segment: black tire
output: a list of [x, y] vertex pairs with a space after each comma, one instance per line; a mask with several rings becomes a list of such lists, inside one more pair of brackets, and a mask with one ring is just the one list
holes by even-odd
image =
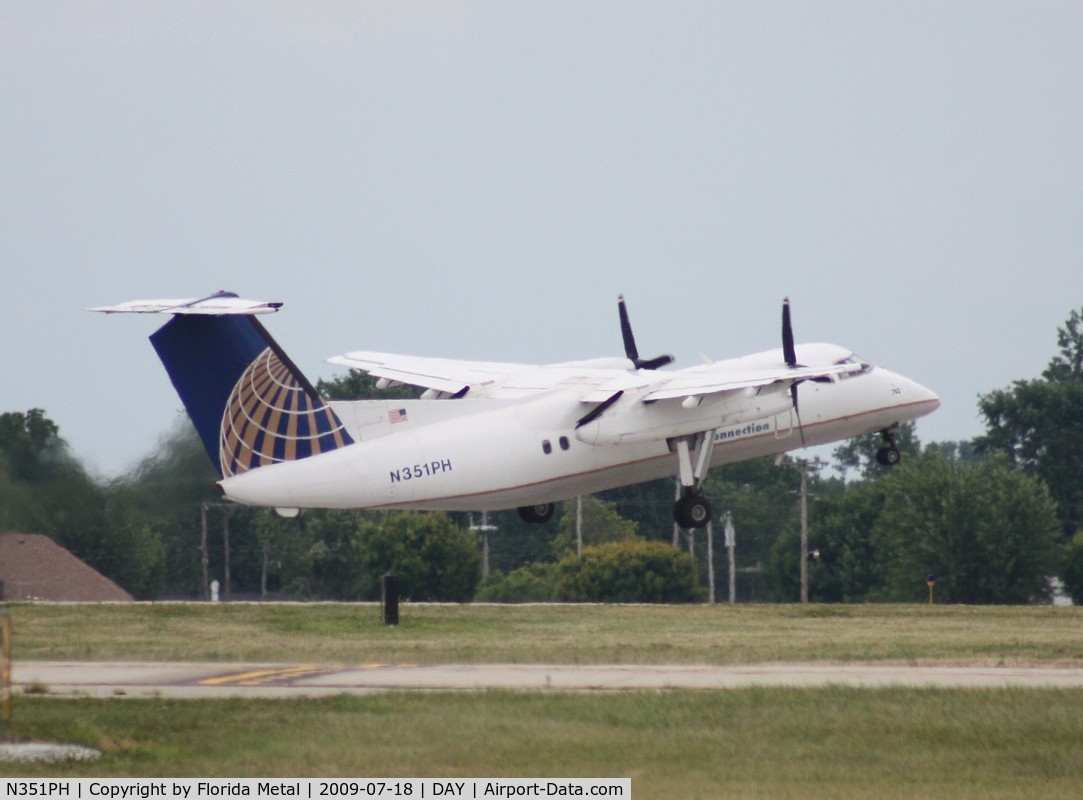
[[886, 446], [879, 449], [877, 453], [877, 461], [880, 465], [891, 467], [897, 465], [901, 459], [901, 455], [897, 448], [890, 446]]
[[540, 524], [550, 521], [554, 515], [555, 507], [554, 503], [546, 503], [516, 508], [518, 513], [522, 521], [532, 524]]
[[701, 495], [687, 495], [676, 503], [674, 509], [675, 520], [681, 527], [691, 529], [705, 528], [711, 519], [712, 511], [709, 501]]

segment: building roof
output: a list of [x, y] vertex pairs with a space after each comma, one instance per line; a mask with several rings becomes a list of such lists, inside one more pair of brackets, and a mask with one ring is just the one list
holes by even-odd
[[46, 536], [37, 534], [3, 533], [0, 537], [0, 578], [3, 600], [43, 600], [76, 602], [133, 601], [132, 595]]

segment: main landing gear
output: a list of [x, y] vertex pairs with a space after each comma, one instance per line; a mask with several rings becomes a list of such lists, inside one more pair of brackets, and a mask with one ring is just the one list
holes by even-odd
[[694, 493], [689, 493], [683, 495], [674, 505], [674, 518], [678, 525], [683, 528], [699, 529], [705, 527], [711, 519], [712, 510], [709, 502], [702, 494]]
[[877, 451], [876, 458], [878, 463], [883, 466], [892, 467], [899, 463], [901, 457], [893, 431], [890, 429], [886, 429], [880, 432], [885, 444]]
[[[714, 443], [715, 431], [712, 430], [675, 440], [674, 445], [678, 458], [678, 475], [682, 489], [680, 498], [674, 504], [674, 518], [678, 525], [684, 528], [696, 529], [706, 527], [711, 519], [712, 511], [709, 501], [702, 495], [702, 484], [709, 466]], [[695, 455], [695, 463], [693, 463], [693, 450]]]
[[551, 520], [554, 514], [555, 506], [553, 503], [545, 503], [528, 506], [518, 507], [517, 511], [521, 519], [525, 522], [535, 524], [545, 523]]

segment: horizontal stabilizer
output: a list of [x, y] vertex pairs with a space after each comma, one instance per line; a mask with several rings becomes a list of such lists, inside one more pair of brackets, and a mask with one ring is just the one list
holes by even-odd
[[96, 307], [88, 310], [106, 313], [156, 313], [182, 315], [253, 315], [274, 313], [282, 306], [282, 302], [272, 302], [244, 299], [230, 292], [218, 292], [210, 296], [202, 298], [176, 299], [136, 300], [113, 306]]

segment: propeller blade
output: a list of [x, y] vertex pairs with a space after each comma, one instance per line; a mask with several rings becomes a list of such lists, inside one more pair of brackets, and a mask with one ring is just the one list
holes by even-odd
[[655, 370], [672, 363], [675, 359], [672, 355], [667, 354], [651, 359], [637, 359], [636, 363], [637, 369]]
[[619, 312], [621, 329], [624, 345], [625, 352], [628, 359], [634, 362], [639, 362], [639, 356], [631, 326], [624, 298], [621, 294], [618, 299], [618, 308]]
[[650, 359], [642, 359], [639, 355], [623, 295], [618, 297], [618, 307], [622, 335], [626, 356], [632, 362], [636, 369], [654, 370], [672, 363], [675, 358], [671, 355], [664, 355]]
[[[793, 368], [798, 366], [795, 347], [789, 298], [784, 298], [782, 314], [782, 340], [784, 360], [788, 367]], [[797, 423], [802, 446], [806, 446], [804, 431], [799, 409], [798, 394], [798, 384], [803, 381], [794, 381], [790, 387], [790, 391], [794, 412], [797, 419]]]
[[623, 394], [623, 390], [618, 390], [608, 398], [600, 403], [577, 421], [575, 428], [578, 429], [594, 421], [604, 414]]
[[791, 368], [796, 366], [797, 362], [792, 325], [789, 299], [788, 297], [784, 299], [782, 314], [782, 331], [783, 353], [786, 364]]
[[799, 410], [798, 395], [798, 384], [801, 381], [797, 381], [791, 384], [790, 389], [794, 412], [797, 419], [797, 424], [802, 446], [803, 447], [807, 446], [803, 428], [803, 424]]

